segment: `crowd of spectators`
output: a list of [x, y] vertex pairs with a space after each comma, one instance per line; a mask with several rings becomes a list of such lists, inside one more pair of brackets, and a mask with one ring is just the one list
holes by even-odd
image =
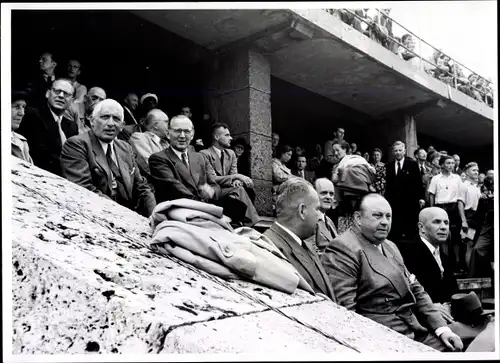
[[415, 40], [411, 34], [407, 33], [400, 38], [393, 34], [393, 25], [390, 15], [391, 9], [380, 9], [380, 11], [373, 9], [325, 9], [331, 14], [346, 23], [389, 50], [418, 68], [422, 67], [427, 73], [478, 101], [493, 107], [493, 85], [491, 79], [486, 79], [476, 74], [472, 73], [466, 78], [462, 68], [440, 50], [436, 49], [430, 58], [421, 62], [415, 51]]
[[[309, 291], [323, 294], [330, 299], [414, 339], [443, 351], [463, 349], [464, 331], [455, 325], [449, 309], [440, 303], [452, 298], [451, 293], [457, 292], [456, 275], [493, 277], [493, 171], [489, 170], [481, 177], [477, 163], [470, 162], [460, 169], [460, 156], [419, 147], [410, 158], [402, 141], [395, 141], [392, 147], [393, 161], [384, 164], [382, 150], [378, 147], [370, 153], [345, 140], [345, 129], [339, 127], [323, 147], [317, 143], [309, 154], [302, 145], [291, 146], [284, 143], [276, 132], [272, 134], [272, 164], [274, 223], [264, 234], [298, 272]], [[55, 71], [57, 64], [49, 52], [40, 57], [40, 75], [24, 89], [12, 92], [11, 145], [13, 155], [68, 180], [149, 218], [158, 204], [183, 199], [221, 207], [231, 224], [229, 228], [254, 227], [261, 221], [254, 205], [256, 198], [250, 161], [252, 149], [244, 138], [233, 139], [228, 125], [205, 115], [194, 123], [191, 107], [184, 106], [171, 118], [159, 108], [159, 97], [151, 92], [140, 96], [129, 92], [121, 103], [108, 98], [105, 90], [97, 86], [88, 89], [77, 81], [82, 68], [77, 60], [68, 61], [67, 78], [56, 78]], [[438, 275], [429, 282], [414, 264], [415, 247], [429, 244]], [[414, 319], [406, 325], [407, 320], [386, 311], [397, 309], [411, 317], [410, 304], [425, 318], [426, 331]], [[413, 299], [413, 303], [397, 306], [394, 287], [400, 283], [397, 294]], [[447, 285], [450, 294], [443, 297], [432, 291], [441, 291], [430, 283]], [[387, 27], [391, 20], [383, 16], [377, 22]], [[380, 30], [367, 30], [381, 41]], [[367, 265], [361, 250], [372, 257]], [[387, 257], [398, 265], [387, 264]], [[382, 44], [390, 44], [390, 39], [383, 39]], [[213, 219], [224, 225], [229, 221]], [[366, 291], [357, 297], [357, 291]]]

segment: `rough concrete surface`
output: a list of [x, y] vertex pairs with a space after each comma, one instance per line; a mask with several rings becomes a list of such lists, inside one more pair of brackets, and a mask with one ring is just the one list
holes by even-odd
[[150, 235], [148, 220], [129, 210], [65, 180], [12, 157], [12, 252], [13, 354], [130, 353], [178, 353], [221, 352], [225, 353], [288, 352], [429, 352], [433, 350], [340, 307], [320, 296], [313, 296], [301, 290], [289, 295], [242, 280], [228, 282], [210, 275], [175, 259], [150, 252], [144, 245]]

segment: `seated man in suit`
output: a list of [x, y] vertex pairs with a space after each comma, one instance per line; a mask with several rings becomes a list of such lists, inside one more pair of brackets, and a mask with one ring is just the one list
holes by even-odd
[[335, 302], [335, 296], [328, 277], [316, 253], [304, 240], [313, 235], [317, 224], [320, 211], [320, 204], [318, 195], [309, 182], [299, 178], [291, 178], [280, 185], [277, 192], [276, 213], [277, 217], [272, 226], [264, 233], [285, 256], [312, 288], [315, 292], [324, 294]]
[[62, 173], [65, 178], [102, 196], [113, 200], [120, 204], [148, 218], [156, 205], [154, 197], [146, 181], [141, 175], [136, 163], [131, 146], [123, 141], [116, 139], [117, 135], [124, 123], [123, 107], [116, 101], [109, 98], [96, 105], [92, 114], [92, 130], [71, 138], [65, 143], [61, 155], [61, 163]]
[[461, 339], [451, 331], [441, 314], [414, 275], [409, 273], [395, 244], [387, 239], [391, 227], [392, 213], [391, 207], [385, 198], [378, 194], [371, 193], [363, 197], [355, 208], [353, 226], [329, 245], [322, 256], [321, 260], [330, 278], [338, 303], [343, 306], [413, 339], [441, 351], [460, 351], [464, 347]]
[[212, 145], [209, 149], [200, 150], [207, 160], [208, 172], [212, 178], [220, 186], [223, 196], [226, 191], [232, 192], [236, 189], [239, 195], [239, 199], [247, 205], [247, 209], [246, 216], [255, 224], [258, 220], [258, 215], [253, 204], [255, 197], [254, 185], [252, 179], [242, 174], [238, 173], [237, 166], [237, 158], [234, 152], [230, 147], [232, 138], [227, 125], [223, 123], [215, 123], [212, 128]]
[[204, 156], [193, 149], [190, 145], [195, 133], [193, 124], [189, 118], [183, 115], [179, 115], [172, 118], [169, 124], [168, 132], [170, 143], [170, 147], [149, 157], [149, 165], [157, 202], [161, 202], [181, 198], [187, 198], [223, 206], [224, 214], [230, 217], [234, 223], [244, 222], [245, 217], [246, 205], [237, 199], [237, 194], [227, 192], [223, 195], [219, 186], [208, 172], [208, 164]]
[[136, 155], [136, 161], [139, 167], [142, 176], [144, 176], [148, 181], [151, 187], [153, 187], [149, 168], [149, 157], [153, 154], [161, 151], [167, 148], [169, 145], [167, 137], [168, 125], [169, 118], [164, 112], [158, 109], [152, 109], [147, 115], [144, 121], [144, 126], [148, 129], [144, 133], [138, 132], [133, 133], [129, 141]]
[[315, 176], [313, 171], [306, 170], [307, 162], [306, 156], [304, 155], [297, 155], [295, 162], [295, 168], [292, 169], [292, 174], [296, 176], [300, 177], [306, 180], [312, 184], [314, 182]]
[[419, 236], [415, 241], [401, 246], [400, 251], [404, 260], [405, 265], [412, 274], [414, 274], [434, 303], [442, 303], [449, 302], [453, 294], [458, 293], [458, 286], [452, 270], [449, 265], [448, 259], [440, 247], [447, 242], [449, 235], [449, 219], [447, 213], [443, 209], [436, 207], [424, 208], [420, 213], [418, 225], [419, 231]]
[[74, 93], [74, 88], [69, 81], [63, 79], [59, 79], [54, 81], [51, 87], [46, 93], [46, 99], [48, 100], [37, 108], [27, 108], [25, 116], [17, 132], [24, 136], [28, 142], [31, 156], [35, 165], [41, 168], [57, 175], [61, 175], [60, 162], [60, 155], [62, 147], [67, 138], [78, 134], [78, 127], [76, 123], [69, 120], [63, 116], [70, 103]]
[[327, 247], [338, 235], [337, 231], [333, 222], [326, 214], [326, 212], [332, 209], [334, 201], [334, 186], [330, 179], [324, 178], [320, 178], [315, 181], [314, 186], [320, 201], [320, 209], [319, 218], [316, 229], [316, 233], [305, 242], [310, 243], [318, 254], [320, 256], [322, 255]]
[[83, 117], [80, 117], [78, 125], [80, 135], [81, 134], [87, 132], [91, 130], [91, 118], [94, 107], [100, 102], [107, 98], [105, 91], [99, 87], [92, 87], [84, 97], [84, 101], [83, 102], [85, 111]]
[[126, 125], [131, 125], [138, 124], [138, 121], [135, 114], [139, 101], [138, 96], [134, 93], [128, 93], [124, 100], [122, 105], [124, 109], [124, 113], [125, 117], [124, 119]]

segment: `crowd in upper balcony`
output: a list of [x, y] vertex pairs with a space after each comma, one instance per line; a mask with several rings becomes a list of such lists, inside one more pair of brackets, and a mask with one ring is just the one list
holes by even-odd
[[465, 77], [462, 67], [455, 62], [441, 51], [436, 49], [430, 58], [421, 62], [415, 51], [415, 40], [411, 34], [407, 33], [400, 38], [393, 34], [393, 23], [390, 17], [391, 9], [381, 9], [378, 11], [375, 9], [326, 9], [329, 13], [338, 18], [397, 55], [404, 60], [423, 68], [427, 73], [478, 101], [493, 107], [493, 85], [491, 79], [486, 79], [478, 75], [473, 73]]

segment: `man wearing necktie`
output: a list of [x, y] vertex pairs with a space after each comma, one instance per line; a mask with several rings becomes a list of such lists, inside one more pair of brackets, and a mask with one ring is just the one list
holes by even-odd
[[414, 239], [417, 233], [417, 224], [419, 211], [425, 204], [425, 194], [423, 182], [417, 162], [406, 156], [406, 147], [404, 143], [400, 141], [396, 141], [393, 145], [393, 152], [394, 160], [387, 165], [386, 178], [386, 186], [385, 197], [392, 207], [393, 215], [391, 234], [390, 238], [398, 245]]
[[242, 222], [245, 217], [246, 205], [229, 193], [223, 194], [221, 188], [213, 178], [209, 170], [208, 163], [203, 154], [196, 152], [190, 144], [195, 134], [193, 123], [189, 118], [183, 115], [179, 115], [172, 118], [169, 124], [168, 133], [171, 146], [164, 150], [151, 155], [149, 159], [149, 166], [155, 191], [156, 199], [158, 203], [165, 201], [184, 198], [215, 204], [223, 207], [225, 215], [229, 216], [234, 222]]
[[25, 116], [17, 132], [22, 135], [27, 139], [34, 164], [41, 168], [57, 175], [61, 175], [60, 162], [60, 155], [62, 147], [68, 138], [78, 134], [78, 127], [76, 123], [71, 121], [64, 117], [64, 113], [69, 106], [75, 90], [69, 81], [62, 79], [54, 81], [50, 89], [46, 93], [46, 102], [40, 105], [36, 108], [32, 107], [27, 108]]
[[334, 186], [330, 179], [324, 178], [320, 178], [315, 181], [314, 186], [320, 201], [320, 212], [315, 235], [305, 241], [310, 244], [315, 249], [319, 256], [323, 254], [329, 243], [331, 243], [339, 235], [332, 220], [325, 214], [334, 207]]
[[208, 173], [211, 177], [221, 188], [221, 197], [230, 196], [239, 200], [246, 206], [245, 216], [248, 220], [246, 225], [252, 226], [259, 221], [259, 216], [253, 204], [255, 197], [254, 185], [252, 179], [242, 174], [238, 173], [237, 166], [237, 156], [231, 148], [232, 138], [227, 124], [221, 123], [217, 123], [212, 126], [212, 147], [199, 151], [206, 158]]
[[312, 184], [315, 178], [315, 172], [306, 170], [307, 164], [307, 160], [305, 156], [306, 155], [298, 155], [296, 158], [296, 167], [292, 169], [292, 174], [306, 180]]
[[126, 142], [115, 138], [124, 124], [124, 114], [122, 106], [116, 101], [111, 99], [106, 99], [95, 106], [91, 119], [91, 131], [75, 136], [67, 140], [61, 152], [61, 163], [62, 173], [65, 178], [102, 196], [113, 200], [119, 204], [136, 212], [146, 217], [150, 216], [156, 204], [154, 196], [149, 187], [145, 178], [141, 176], [140, 171], [136, 163], [132, 147]]

